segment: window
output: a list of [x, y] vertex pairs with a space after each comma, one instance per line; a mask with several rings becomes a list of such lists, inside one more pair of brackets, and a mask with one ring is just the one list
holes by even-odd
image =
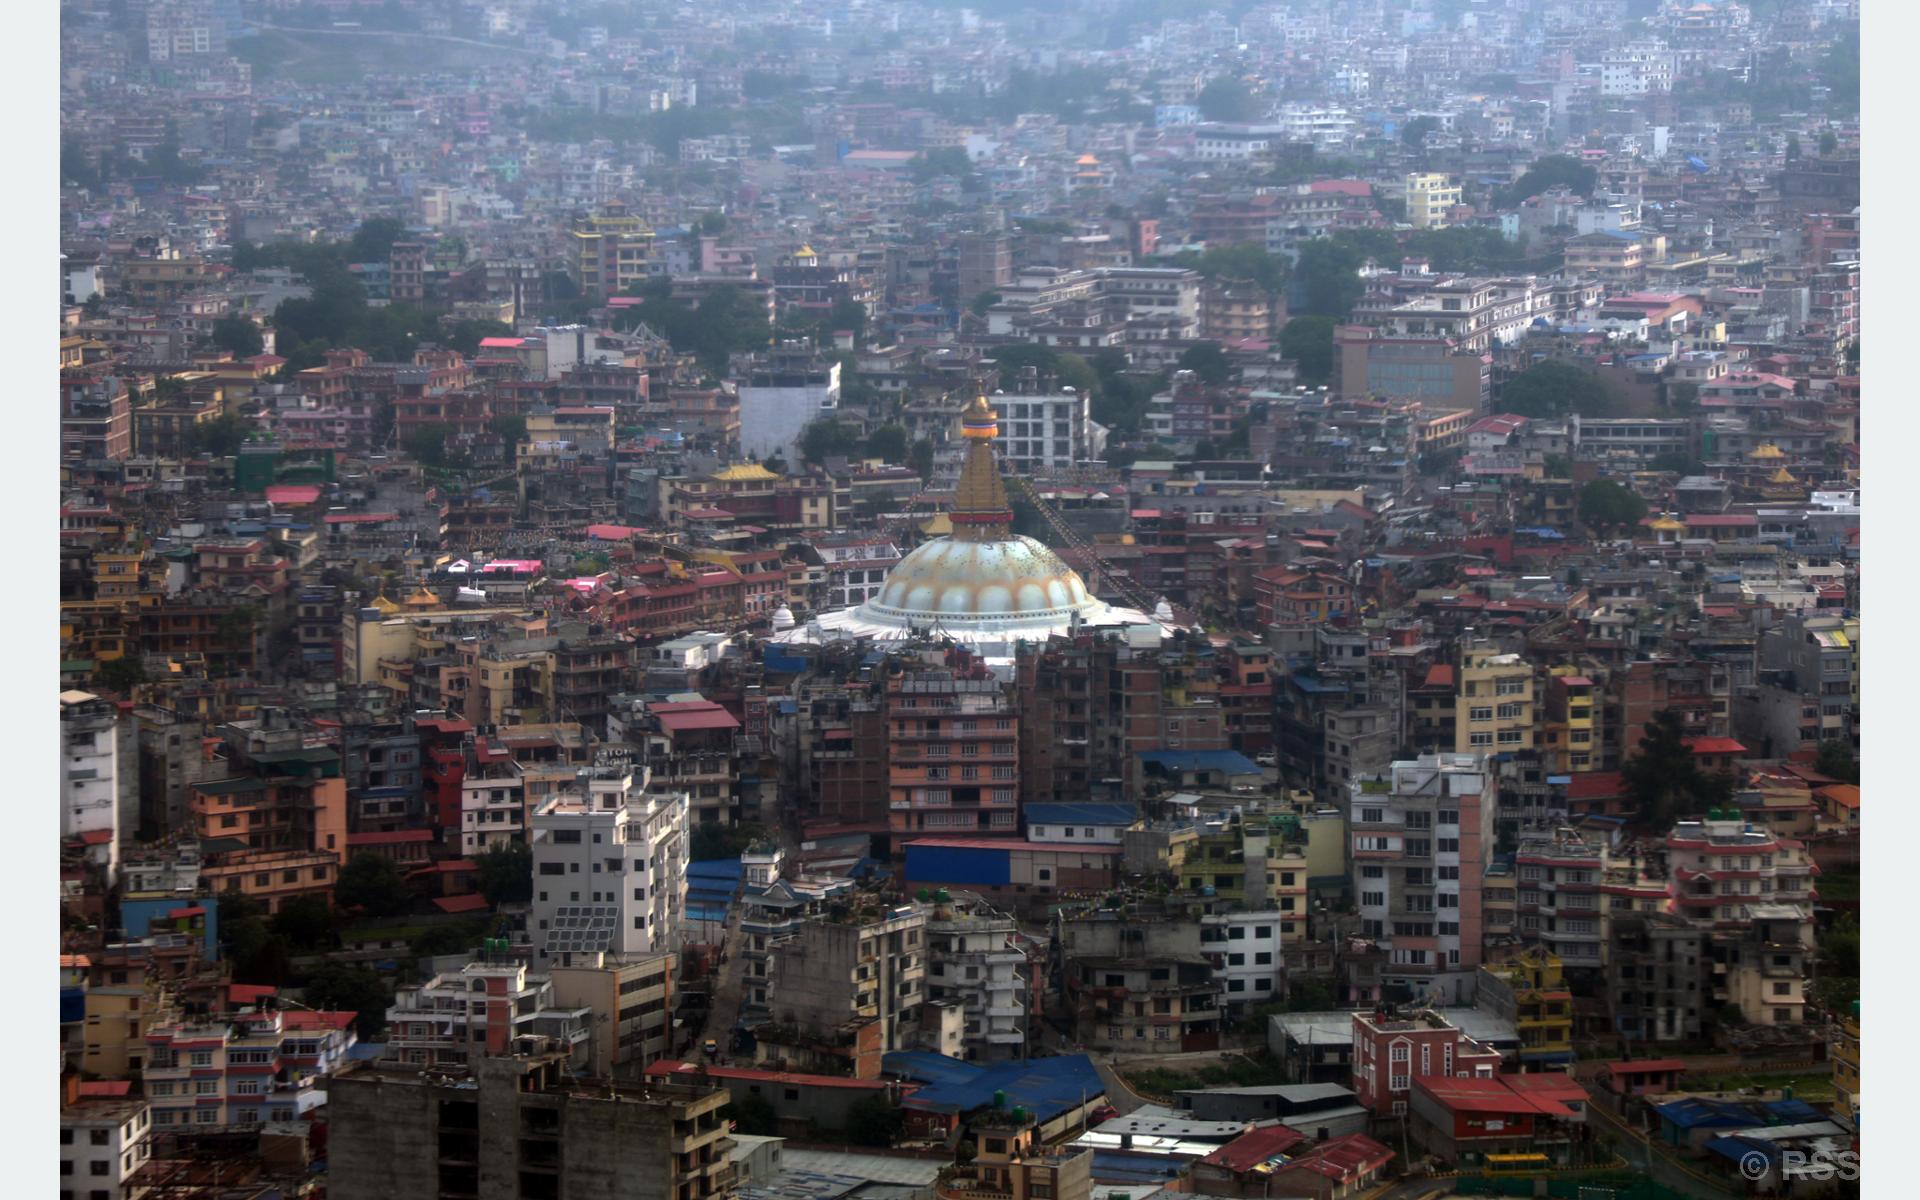
[[106, 1146], [109, 1142], [109, 1131], [104, 1129], [94, 1129], [89, 1131], [89, 1144], [93, 1146]]

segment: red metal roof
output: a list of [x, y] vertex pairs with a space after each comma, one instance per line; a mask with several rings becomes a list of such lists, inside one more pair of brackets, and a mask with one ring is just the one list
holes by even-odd
[[674, 712], [658, 714], [662, 728], [672, 732], [736, 728], [740, 724], [732, 715], [717, 705], [707, 710]]
[[1247, 1132], [1200, 1160], [1206, 1165], [1220, 1167], [1237, 1173], [1246, 1171], [1290, 1150], [1308, 1140], [1305, 1135], [1284, 1125], [1276, 1125]]
[[112, 1099], [130, 1096], [132, 1084], [131, 1080], [98, 1080], [79, 1082], [78, 1093], [82, 1099]]
[[1105, 846], [1094, 844], [1077, 844], [1027, 841], [1015, 838], [998, 839], [986, 838], [928, 838], [908, 842], [905, 846], [988, 849], [996, 850], [1011, 849], [1106, 854], [1120, 854], [1120, 846]]
[[1684, 741], [1693, 754], [1743, 754], [1747, 752], [1747, 748], [1735, 739], [1729, 738], [1689, 738]]
[[1508, 1087], [1505, 1077], [1465, 1078], [1418, 1076], [1413, 1081], [1415, 1089], [1423, 1091], [1450, 1111], [1464, 1112], [1572, 1117], [1575, 1113], [1559, 1102], [1551, 1099], [1520, 1094]]
[[463, 913], [485, 911], [490, 908], [484, 896], [477, 893], [463, 895], [439, 898], [432, 901], [438, 909], [447, 913]]
[[321, 489], [314, 485], [276, 485], [265, 488], [265, 497], [270, 504], [304, 505], [316, 503], [321, 496]]

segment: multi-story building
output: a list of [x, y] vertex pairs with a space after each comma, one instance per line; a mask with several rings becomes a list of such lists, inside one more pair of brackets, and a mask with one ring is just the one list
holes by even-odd
[[600, 954], [622, 961], [677, 949], [685, 905], [689, 800], [685, 792], [657, 793], [648, 788], [647, 772], [620, 752], [602, 751], [592, 767], [579, 771], [573, 790], [545, 799], [531, 816], [531, 842], [534, 864], [534, 898], [530, 917], [536, 965], [543, 967], [598, 960]]
[[1533, 666], [1519, 655], [1503, 652], [1484, 642], [1462, 647], [1458, 678], [1454, 749], [1456, 753], [1489, 755], [1518, 753], [1533, 750], [1536, 724]]
[[1408, 988], [1419, 997], [1443, 996], [1465, 1004], [1482, 957], [1481, 887], [1493, 853], [1496, 786], [1487, 758], [1480, 754], [1438, 754], [1394, 762], [1386, 773], [1356, 778], [1351, 789], [1349, 826], [1353, 867], [1363, 935], [1377, 940], [1387, 959], [1381, 970], [1383, 982]]
[[510, 750], [493, 739], [477, 738], [465, 748], [466, 766], [460, 782], [460, 845], [462, 857], [471, 858], [497, 845], [526, 841], [527, 806], [525, 773]]
[[821, 357], [810, 343], [786, 342], [755, 358], [737, 387], [740, 403], [740, 447], [743, 455], [758, 462], [776, 456], [795, 469], [801, 461], [800, 441], [805, 428], [816, 420], [834, 417], [838, 412], [841, 389], [841, 363]]
[[152, 1106], [154, 1125], [163, 1132], [254, 1127], [266, 1122], [298, 1120], [327, 1101], [326, 1079], [343, 1065], [357, 1040], [352, 1025], [354, 1014], [262, 1008], [206, 1017], [174, 1017], [150, 1025], [146, 1033], [147, 1057], [142, 1072], [142, 1087]]
[[105, 843], [111, 864], [117, 867], [121, 834], [117, 723], [114, 705], [84, 690], [60, 693], [60, 834], [63, 841], [71, 839]]
[[1256, 1007], [1273, 1002], [1286, 992], [1281, 913], [1273, 911], [1210, 913], [1199, 918], [1201, 953], [1211, 961], [1220, 987], [1219, 1008], [1230, 1019], [1239, 1019]]
[[399, 1196], [459, 1196], [487, 1200], [539, 1194], [557, 1200], [714, 1200], [734, 1195], [728, 1124], [721, 1112], [730, 1098], [724, 1088], [650, 1080], [644, 1088], [622, 1088], [605, 1079], [577, 1079], [566, 1054], [543, 1051], [538, 1039], [529, 1039], [514, 1057], [481, 1057], [469, 1068], [367, 1065], [334, 1079], [328, 1109], [332, 1137], [328, 1176], [330, 1192], [346, 1200], [379, 1200]]
[[1521, 1042], [1518, 1053], [1523, 1069], [1564, 1064], [1573, 1059], [1573, 995], [1566, 985], [1559, 961], [1548, 953], [1521, 953], [1506, 963], [1482, 965], [1477, 983], [1475, 1005], [1513, 1024]]
[[388, 1026], [386, 1058], [399, 1063], [427, 1065], [472, 1064], [485, 1057], [509, 1053], [518, 1039], [535, 1036], [547, 1038], [580, 1066], [585, 1066], [593, 1049], [590, 1028], [595, 1011], [587, 1004], [566, 1005], [557, 998], [552, 977], [530, 973], [525, 964], [495, 953], [485, 961], [470, 962], [457, 971], [438, 974], [425, 983], [397, 988], [387, 1014]]
[[145, 1098], [98, 1094], [99, 1086], [82, 1083], [76, 1074], [63, 1081], [63, 1103], [60, 1113], [60, 1154], [59, 1181], [61, 1200], [136, 1200], [147, 1193], [134, 1178], [151, 1157], [151, 1109]]
[[1067, 389], [1055, 394], [1024, 393], [1002, 396], [997, 393], [995, 401], [1000, 419], [1000, 453], [1004, 462], [1015, 470], [1030, 473], [1046, 468], [1069, 468], [1099, 457], [1104, 451], [1104, 431], [1090, 420], [1090, 395]]
[[1857, 1131], [1859, 1126], [1860, 1070], [1861, 1065], [1859, 1003], [1856, 999], [1851, 1008], [1835, 1025], [1830, 1054], [1834, 1064], [1835, 1116], [1849, 1129]]
[[1200, 952], [1197, 924], [1162, 912], [1136, 915], [1098, 909], [1070, 917], [1062, 912], [1055, 920], [1054, 941], [1058, 956], [1054, 968], [1066, 1009], [1072, 1014], [1076, 1038], [1092, 1046], [1143, 1053], [1169, 1053], [1216, 1048], [1221, 1030], [1223, 978], [1208, 955]]
[[598, 301], [618, 294], [645, 278], [654, 235], [640, 216], [628, 212], [622, 204], [608, 204], [594, 215], [577, 218], [569, 232], [569, 271], [583, 296]]
[[591, 1016], [586, 1071], [594, 1077], [624, 1076], [666, 1056], [672, 1049], [677, 955], [664, 953], [620, 963], [605, 961], [600, 965], [555, 966], [551, 970], [554, 1008], [564, 1011], [590, 1010]]
[[1653, 914], [1666, 909], [1666, 884], [1644, 870], [1638, 860], [1617, 856], [1603, 844], [1563, 829], [1523, 832], [1515, 858], [1515, 932], [1521, 942], [1550, 953], [1563, 968], [1577, 973], [1596, 972], [1606, 965], [1610, 922], [1625, 913]]
[[1358, 1102], [1380, 1119], [1405, 1116], [1415, 1078], [1427, 1077], [1458, 1078], [1491, 1078], [1499, 1072], [1501, 1057], [1496, 1049], [1474, 1041], [1436, 1012], [1420, 1010], [1404, 1016], [1391, 1011], [1359, 1012], [1352, 1015], [1352, 1086]]
[[1442, 228], [1447, 224], [1449, 212], [1462, 203], [1462, 187], [1444, 174], [1428, 173], [1413, 173], [1406, 176], [1403, 184], [1408, 222], [1416, 229]]
[[832, 914], [802, 924], [788, 938], [770, 945], [765, 1001], [774, 1023], [813, 1036], [876, 1024], [878, 1048], [883, 1052], [915, 1047], [918, 1010], [927, 997], [926, 910], [917, 904], [887, 906], [867, 902], [838, 917]]
[[1803, 843], [1751, 826], [1736, 809], [1726, 815], [1714, 809], [1705, 818], [1679, 821], [1665, 839], [1670, 911], [1707, 933], [1707, 949], [1711, 959], [1710, 1002], [1738, 1006], [1744, 1020], [1754, 1024], [1792, 1024], [1804, 1019], [1806, 962], [1813, 949], [1812, 905], [1817, 897], [1812, 881], [1818, 871]]
[[1704, 981], [1711, 962], [1706, 945], [1707, 934], [1680, 918], [1663, 913], [1634, 912], [1614, 914], [1609, 921], [1607, 951], [1609, 966], [1606, 976], [1610, 1018], [1614, 1031], [1626, 1038], [1647, 1042], [1690, 1041], [1700, 1037], [1707, 1003]]
[[962, 834], [1012, 837], [1018, 835], [1018, 718], [1014, 704], [999, 681], [983, 667], [956, 665], [933, 669], [907, 669], [888, 675], [886, 693], [889, 732], [888, 783], [890, 827], [895, 835]]
[[1081, 1147], [1047, 1145], [1040, 1133], [1039, 1120], [1019, 1110], [997, 1107], [972, 1119], [970, 1124], [975, 1150], [969, 1165], [959, 1167], [935, 1188], [937, 1200], [1090, 1200], [1093, 1193], [1093, 1149]]
[[936, 903], [926, 927], [928, 946], [927, 994], [930, 1003], [951, 1002], [963, 1009], [962, 1056], [972, 1061], [995, 1061], [1026, 1057], [1032, 999], [1029, 957], [1014, 919], [962, 902]]

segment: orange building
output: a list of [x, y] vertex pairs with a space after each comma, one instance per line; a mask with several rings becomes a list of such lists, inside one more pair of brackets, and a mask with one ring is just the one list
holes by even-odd
[[1018, 720], [1013, 703], [1000, 683], [978, 662], [958, 661], [936, 670], [901, 670], [888, 676], [886, 689], [889, 750], [889, 826], [895, 835], [953, 834], [1018, 836], [1019, 825], [1018, 786]]

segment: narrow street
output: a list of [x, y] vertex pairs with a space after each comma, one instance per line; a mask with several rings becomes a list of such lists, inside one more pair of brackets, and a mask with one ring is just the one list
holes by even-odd
[[718, 966], [703, 1027], [692, 1039], [691, 1054], [701, 1055], [703, 1042], [710, 1037], [718, 1043], [723, 1056], [729, 1051], [732, 1030], [739, 1017], [744, 984], [744, 963], [741, 952], [744, 944], [744, 935], [740, 927], [741, 907], [737, 903], [730, 907], [722, 941], [724, 961]]

